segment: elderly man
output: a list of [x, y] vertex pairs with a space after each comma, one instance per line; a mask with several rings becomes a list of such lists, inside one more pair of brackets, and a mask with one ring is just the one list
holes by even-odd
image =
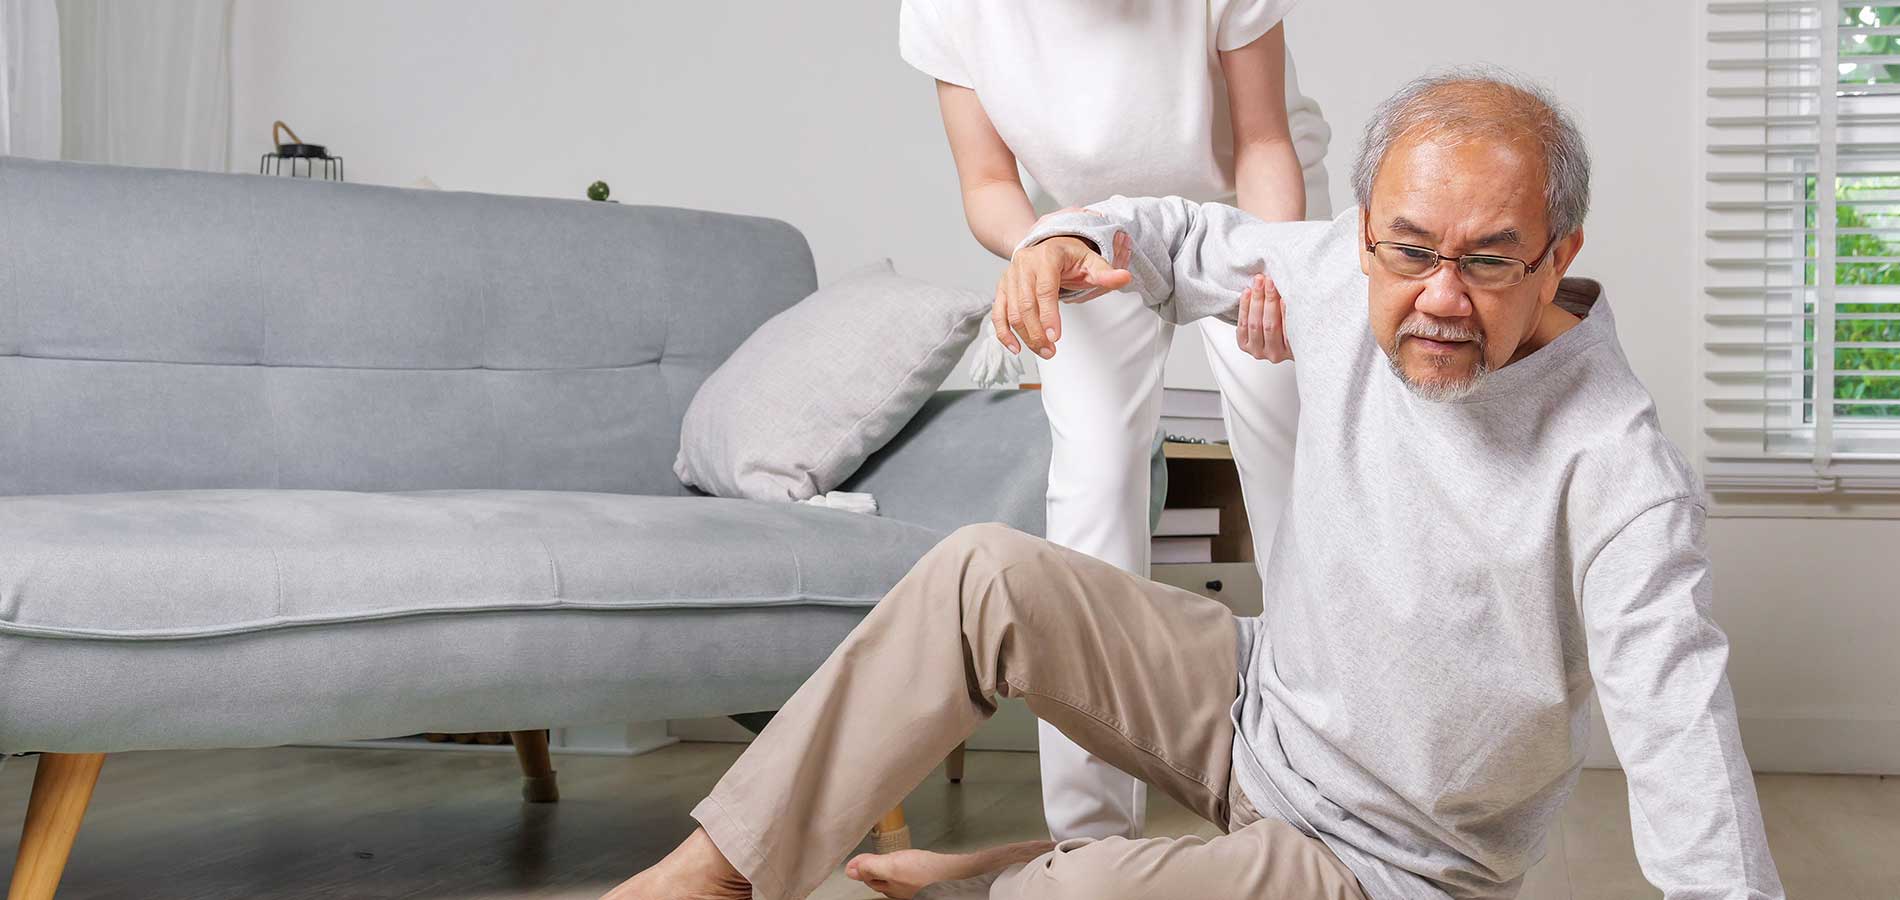
[[[1725, 676], [1726, 640], [1712, 621], [1700, 489], [1619, 349], [1609, 307], [1593, 283], [1560, 280], [1581, 246], [1588, 166], [1576, 128], [1536, 90], [1497, 76], [1452, 76], [1414, 82], [1376, 111], [1353, 171], [1358, 208], [1329, 223], [1264, 224], [1231, 208], [1172, 199], [1117, 199], [1043, 221], [1013, 260], [1002, 300], [1016, 337], [1033, 346], [1056, 339], [1056, 291], [1131, 286], [1171, 321], [1210, 315], [1241, 319], [1244, 339], [1277, 357], [1298, 349], [1302, 408], [1293, 491], [1266, 576], [1264, 616], [1237, 621], [1216, 604], [996, 525], [962, 529], [929, 553], [845, 642], [694, 812], [704, 829], [611, 897], [801, 897], [1004, 696], [1018, 698], [1093, 753], [1139, 776], [1227, 830], [1223, 837], [1025, 844], [959, 857], [912, 852], [852, 860], [849, 873], [894, 896], [976, 875], [993, 898], [1506, 898], [1514, 896], [1581, 768], [1593, 686], [1628, 776], [1634, 839], [1646, 876], [1672, 900], [1781, 897]], [[1126, 272], [1096, 254], [1119, 240], [1133, 248]], [[1292, 297], [1282, 317], [1262, 268]]]

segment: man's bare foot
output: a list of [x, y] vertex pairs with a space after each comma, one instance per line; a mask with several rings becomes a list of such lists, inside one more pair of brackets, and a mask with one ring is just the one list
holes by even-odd
[[976, 877], [1000, 870], [1014, 864], [1027, 862], [1053, 849], [1054, 844], [1045, 840], [1000, 846], [966, 854], [945, 854], [913, 849], [883, 854], [863, 854], [853, 858], [846, 865], [847, 876], [888, 897], [908, 900], [930, 884]]
[[750, 885], [717, 848], [703, 829], [696, 829], [692, 835], [660, 862], [623, 883], [604, 896], [601, 900], [749, 900], [752, 896]]

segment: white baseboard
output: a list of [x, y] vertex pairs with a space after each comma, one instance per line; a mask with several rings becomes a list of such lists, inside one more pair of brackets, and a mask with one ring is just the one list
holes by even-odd
[[[1743, 746], [1753, 771], [1761, 773], [1900, 775], [1900, 720], [1877, 720], [1819, 717], [1744, 716], [1740, 718]], [[1606, 725], [1600, 715], [1593, 715], [1590, 748], [1584, 764], [1591, 768], [1620, 768], [1610, 741]]]
[[1774, 772], [1887, 775], [1900, 774], [1900, 719], [1875, 719], [1743, 716], [1740, 722], [1744, 746], [1752, 768], [1758, 772]]
[[572, 726], [553, 729], [550, 742], [551, 752], [594, 755], [636, 756], [679, 742], [679, 738], [670, 735], [665, 720], [620, 725]]
[[750, 731], [726, 717], [683, 719], [670, 720], [667, 724], [669, 734], [680, 740], [695, 742], [734, 743], [749, 743], [753, 736]]
[[[555, 754], [629, 757], [636, 756], [679, 742], [680, 738], [670, 735], [665, 721], [620, 725], [573, 726], [550, 729], [549, 751]], [[352, 749], [407, 750], [442, 752], [513, 752], [512, 746], [429, 742], [420, 738], [397, 738], [393, 739], [303, 743], [292, 746]]]

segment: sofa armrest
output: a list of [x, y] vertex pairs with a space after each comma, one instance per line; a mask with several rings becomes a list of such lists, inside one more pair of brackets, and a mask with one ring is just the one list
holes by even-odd
[[967, 524], [997, 521], [1037, 536], [1045, 534], [1045, 503], [1051, 437], [1038, 391], [960, 390], [937, 392], [897, 436], [874, 455], [839, 489], [872, 493], [878, 501], [879, 515], [947, 532]]

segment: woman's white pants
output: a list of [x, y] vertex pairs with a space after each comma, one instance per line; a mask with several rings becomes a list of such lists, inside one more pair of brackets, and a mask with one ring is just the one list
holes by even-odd
[[[1163, 371], [1175, 329], [1146, 308], [1134, 294], [1118, 293], [1062, 307], [1062, 336], [1055, 358], [1038, 361], [1043, 401], [1053, 436], [1046, 511], [1048, 539], [1133, 572], [1148, 574], [1150, 561], [1150, 462], [1159, 416]], [[1234, 325], [1206, 318], [1184, 327], [1199, 329], [1223, 402], [1223, 413], [1252, 530], [1256, 565], [1264, 569], [1290, 486], [1299, 405], [1293, 363], [1272, 364], [1252, 358], [1237, 347]], [[1144, 836], [1146, 785], [1087, 753], [1047, 723], [1038, 722], [1045, 818], [1054, 839]], [[1331, 216], [1325, 166], [1315, 163], [1307, 168], [1308, 218]]]
[[[1119, 293], [1064, 307], [1062, 336], [1055, 358], [1039, 361], [1044, 405], [1053, 434], [1047, 501], [1047, 537], [1055, 543], [1089, 554], [1131, 572], [1148, 573], [1150, 558], [1150, 462], [1159, 416], [1163, 368], [1174, 330], [1131, 294]], [[1184, 327], [1200, 329], [1219, 388], [1259, 563], [1265, 562], [1290, 483], [1299, 402], [1291, 363], [1274, 365], [1250, 357], [1237, 347], [1234, 326], [1215, 320], [1204, 320]], [[1147, 790], [1141, 782], [1087, 753], [1047, 723], [1038, 722], [1045, 818], [1055, 839], [1143, 836]]]

